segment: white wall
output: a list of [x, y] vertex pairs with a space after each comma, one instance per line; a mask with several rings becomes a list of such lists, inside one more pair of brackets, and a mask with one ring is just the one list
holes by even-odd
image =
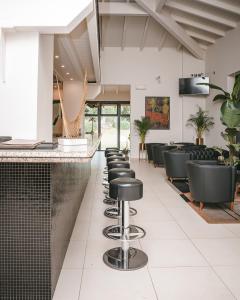
[[[228, 89], [228, 76], [236, 72], [240, 71], [240, 25], [234, 30], [228, 32], [225, 37], [218, 40], [215, 45], [209, 47], [206, 57], [206, 72], [209, 74], [211, 83], [218, 85], [227, 90]], [[220, 135], [221, 131], [224, 130], [224, 126], [220, 123], [220, 103], [212, 103], [213, 96], [217, 93], [212, 91], [206, 102], [207, 109], [214, 115], [215, 119], [215, 125], [213, 129], [210, 133], [207, 139], [207, 143], [211, 146], [220, 146], [224, 147], [225, 143], [223, 139]], [[231, 84], [229, 84], [229, 87], [231, 91]]]
[[[183, 76], [189, 77], [191, 73], [199, 73], [204, 72], [205, 66], [204, 61], [193, 58], [190, 54], [180, 51], [175, 48], [164, 48], [160, 51], [153, 48], [146, 48], [142, 51], [136, 48], [125, 48], [123, 52], [120, 48], [107, 48], [107, 46], [101, 54], [102, 84], [131, 84], [131, 152], [132, 157], [138, 157], [138, 145], [139, 141], [138, 136], [133, 127], [134, 120], [139, 118], [145, 115], [145, 96], [170, 96], [170, 111], [171, 117], [170, 130], [151, 130], [147, 138], [146, 142], [159, 142], [180, 141], [193, 141], [195, 134], [192, 129], [185, 127], [186, 120], [190, 113], [194, 113], [197, 108], [197, 104], [205, 107], [205, 99], [198, 97], [179, 97], [178, 90], [178, 79]], [[144, 85], [147, 90], [136, 90], [136, 85]], [[160, 85], [155, 78], [159, 75], [162, 77]]]
[[38, 97], [37, 104], [38, 102], [37, 111], [37, 137], [40, 139], [44, 139], [48, 141], [52, 141], [53, 132], [52, 134], [53, 129], [52, 122], [49, 122], [49, 120], [52, 120], [53, 111], [53, 106], [52, 102], [53, 96], [53, 67], [54, 39], [53, 35], [41, 35], [39, 42], [39, 51], [38, 74]]
[[[33, 139], [40, 137], [48, 141], [49, 135], [42, 134], [45, 131], [38, 130], [38, 125], [40, 126], [45, 122], [45, 126], [52, 125], [52, 117], [49, 112], [45, 113], [43, 105], [49, 100], [47, 110], [52, 104], [52, 99], [44, 97], [50, 97], [50, 91], [38, 91], [38, 84], [40, 83], [42, 89], [49, 88], [50, 84], [43, 78], [46, 74], [45, 71], [50, 70], [52, 66], [44, 65], [49, 63], [49, 59], [44, 60], [47, 54], [43, 54], [39, 49], [43, 46], [44, 51], [46, 48], [42, 44], [39, 34], [34, 32], [24, 33], [6, 33], [6, 83], [0, 82], [0, 135], [9, 135], [14, 138]], [[38, 74], [39, 58], [41, 63], [41, 69]], [[41, 109], [41, 115], [37, 110], [39, 106]], [[51, 84], [52, 82], [52, 72], [51, 74]], [[38, 101], [44, 101], [40, 104]], [[37, 133], [41, 134], [39, 137]]]

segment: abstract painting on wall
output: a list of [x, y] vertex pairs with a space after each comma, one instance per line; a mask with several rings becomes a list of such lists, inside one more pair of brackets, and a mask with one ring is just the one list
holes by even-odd
[[152, 129], [170, 129], [170, 97], [145, 97], [145, 116], [150, 118], [152, 125]]

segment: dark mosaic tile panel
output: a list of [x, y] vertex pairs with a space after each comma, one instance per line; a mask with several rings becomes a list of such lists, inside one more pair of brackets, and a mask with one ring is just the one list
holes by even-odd
[[0, 299], [13, 300], [36, 300], [48, 300], [51, 296], [51, 269], [50, 264], [51, 260], [50, 243], [50, 216], [51, 212], [50, 201], [50, 164], [20, 163], [1, 163], [0, 166]]
[[90, 174], [90, 161], [89, 163], [73, 164], [74, 163], [56, 164], [52, 165], [52, 234], [51, 238], [52, 260], [52, 281], [53, 293], [55, 288], [66, 252], [75, 222], [82, 200]]
[[75, 221], [85, 190], [90, 173], [90, 162], [81, 164], [59, 164], [37, 163], [0, 163], [0, 300], [50, 300], [55, 288], [64, 258]]

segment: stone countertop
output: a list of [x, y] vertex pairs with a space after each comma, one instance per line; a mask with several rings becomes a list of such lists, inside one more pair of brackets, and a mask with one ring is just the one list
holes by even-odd
[[87, 161], [92, 158], [96, 151], [98, 147], [100, 142], [100, 138], [94, 138], [92, 139], [88, 139], [88, 144], [84, 146], [59, 146], [54, 149], [40, 149], [30, 150], [0, 149], [0, 162], [41, 162], [52, 163], [50, 162], [57, 163], [67, 163], [82, 162]]

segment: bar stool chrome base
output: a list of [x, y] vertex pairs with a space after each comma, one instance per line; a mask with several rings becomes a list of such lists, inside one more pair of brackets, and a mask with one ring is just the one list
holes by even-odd
[[134, 225], [130, 225], [126, 228], [120, 225], [112, 225], [103, 229], [103, 235], [108, 238], [110, 239], [124, 241], [122, 240], [132, 241], [137, 240], [144, 237], [146, 234], [145, 230], [142, 228], [138, 226]]
[[[112, 208], [108, 208], [104, 211], [104, 215], [109, 218], [116, 219], [120, 218], [120, 211], [118, 207], [110, 207]], [[133, 216], [137, 214], [137, 210], [133, 208], [129, 208], [130, 217], [131, 216]]]
[[131, 247], [126, 250], [124, 250], [120, 247], [116, 247], [118, 248], [113, 248], [105, 252], [103, 256], [103, 260], [106, 265], [114, 269], [123, 271], [127, 271], [136, 270], [144, 267], [148, 262], [148, 257], [142, 250], [134, 248]]
[[115, 205], [116, 203], [116, 201], [115, 200], [110, 198], [109, 198], [107, 195], [103, 201], [103, 203], [107, 204], [108, 205]]

